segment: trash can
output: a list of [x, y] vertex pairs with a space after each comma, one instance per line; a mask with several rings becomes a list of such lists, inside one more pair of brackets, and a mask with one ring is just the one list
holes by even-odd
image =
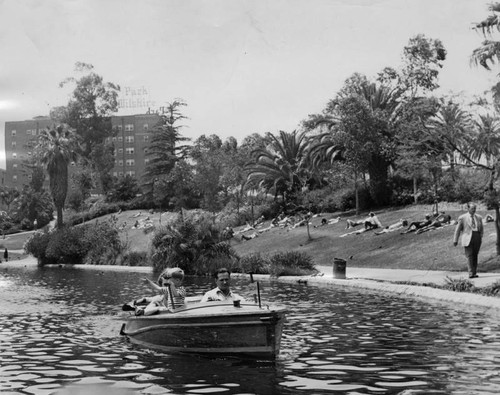
[[346, 260], [338, 258], [334, 258], [333, 263], [333, 277], [339, 279], [346, 279]]

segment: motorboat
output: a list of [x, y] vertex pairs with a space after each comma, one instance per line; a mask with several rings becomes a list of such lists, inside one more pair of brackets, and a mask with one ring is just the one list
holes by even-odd
[[169, 353], [173, 352], [211, 354], [236, 355], [248, 356], [260, 358], [275, 358], [279, 352], [283, 326], [286, 318], [286, 308], [281, 306], [262, 305], [259, 297], [259, 303], [240, 301], [221, 302], [189, 303], [182, 307], [150, 316], [140, 316], [130, 315], [122, 326], [120, 334], [125, 336], [132, 343], [145, 347]]

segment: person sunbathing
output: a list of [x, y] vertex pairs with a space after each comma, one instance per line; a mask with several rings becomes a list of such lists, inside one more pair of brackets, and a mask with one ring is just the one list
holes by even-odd
[[416, 234], [419, 234], [435, 229], [451, 224], [451, 216], [442, 212], [439, 216], [428, 225], [421, 228], [416, 231]]
[[405, 219], [400, 219], [399, 221], [391, 225], [385, 227], [385, 228], [378, 232], [375, 232], [376, 235], [393, 232], [401, 229], [407, 226], [408, 226], [408, 221]]
[[405, 231], [401, 232], [401, 234], [404, 234], [417, 231], [417, 230], [427, 226], [431, 224], [432, 222], [430, 215], [426, 215], [424, 221], [415, 221], [411, 223]]
[[364, 225], [366, 230], [366, 228], [372, 229], [381, 228], [382, 228], [382, 225], [377, 216], [372, 212], [370, 212], [368, 217], [362, 220], [359, 220], [355, 221], [347, 219], [346, 222], [347, 222], [346, 229], [360, 225]]

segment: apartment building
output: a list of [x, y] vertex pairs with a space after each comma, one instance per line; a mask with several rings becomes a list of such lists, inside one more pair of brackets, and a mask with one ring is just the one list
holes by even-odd
[[6, 165], [4, 185], [10, 187], [21, 189], [23, 185], [28, 184], [31, 178], [31, 174], [22, 166], [23, 161], [27, 160], [32, 154], [32, 150], [35, 144], [36, 136], [44, 129], [53, 126], [54, 121], [47, 117], [40, 116], [31, 120], [7, 122], [5, 124], [5, 153]]
[[[137, 115], [111, 116], [112, 125], [117, 131], [116, 136], [108, 138], [107, 142], [113, 142], [115, 149], [115, 165], [112, 171], [112, 176], [121, 177], [128, 175], [140, 180], [143, 174], [148, 160], [146, 154], [151, 135], [152, 128], [158, 123], [160, 116], [156, 114], [141, 114]], [[6, 122], [5, 127], [5, 144], [6, 166], [4, 177], [4, 185], [21, 189], [23, 185], [28, 184], [31, 176], [22, 166], [23, 161], [31, 157], [36, 137], [43, 129], [54, 126], [54, 121], [47, 117], [37, 117], [31, 120]]]

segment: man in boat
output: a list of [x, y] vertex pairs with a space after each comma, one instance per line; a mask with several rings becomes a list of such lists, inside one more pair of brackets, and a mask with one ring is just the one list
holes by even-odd
[[200, 302], [219, 301], [224, 301], [241, 300], [245, 299], [230, 290], [230, 271], [226, 268], [220, 268], [213, 275], [215, 279], [216, 284], [216, 288], [206, 292], [202, 298]]

